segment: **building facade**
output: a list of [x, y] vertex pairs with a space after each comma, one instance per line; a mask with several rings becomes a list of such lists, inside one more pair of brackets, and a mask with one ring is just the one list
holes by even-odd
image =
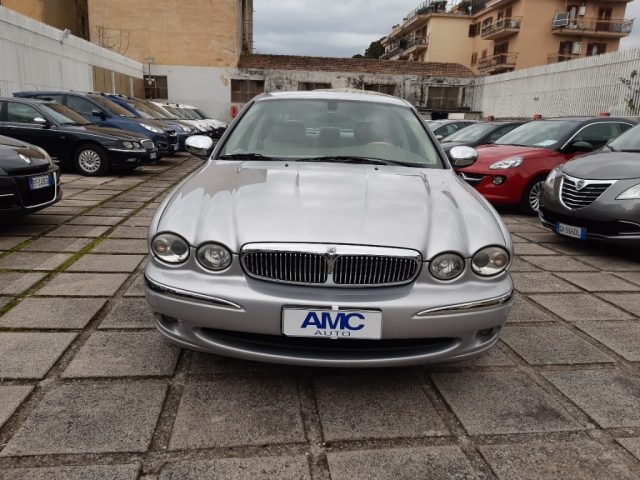
[[496, 74], [588, 56], [617, 51], [621, 39], [630, 34], [634, 20], [625, 19], [626, 6], [632, 0], [462, 0], [452, 6], [440, 0], [428, 0], [404, 18], [402, 23], [393, 27], [392, 31], [382, 42], [385, 47], [385, 57], [393, 60], [428, 61], [454, 61], [469, 67], [477, 74]]

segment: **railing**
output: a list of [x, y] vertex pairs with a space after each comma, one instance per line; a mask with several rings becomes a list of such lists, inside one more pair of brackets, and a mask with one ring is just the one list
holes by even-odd
[[404, 50], [400, 48], [400, 47], [398, 43], [393, 43], [395, 44], [391, 44], [389, 50], [384, 53], [380, 58], [380, 59], [387, 60], [399, 54]]
[[560, 53], [552, 53], [547, 55], [547, 64], [551, 64], [581, 58], [585, 56], [584, 54]]
[[632, 31], [634, 20], [624, 19], [603, 19], [591, 18], [576, 17], [568, 19], [567, 25], [555, 25], [551, 28], [555, 31], [560, 31], [564, 33], [583, 32], [611, 34], [623, 36], [629, 35]]
[[379, 58], [384, 59], [390, 59], [414, 47], [419, 46], [426, 46], [429, 42], [428, 37], [422, 36], [414, 36], [396, 43], [391, 44], [390, 49], [386, 52]]
[[516, 52], [508, 52], [506, 53], [502, 53], [496, 54], [490, 57], [483, 58], [478, 61], [478, 70], [484, 73], [488, 73], [493, 71], [515, 67], [518, 53]]
[[521, 26], [522, 17], [510, 17], [498, 19], [495, 23], [488, 24], [481, 29], [481, 33], [482, 37], [489, 37], [508, 30], [519, 30]]

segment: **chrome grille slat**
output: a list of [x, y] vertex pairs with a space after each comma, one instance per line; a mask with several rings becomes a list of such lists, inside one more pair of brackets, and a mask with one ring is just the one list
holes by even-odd
[[[309, 244], [307, 252], [299, 244], [277, 244], [277, 249], [271, 244], [250, 244], [249, 248], [243, 249], [241, 253], [241, 263], [243, 268], [250, 276], [263, 280], [299, 285], [315, 285], [339, 287], [376, 286], [387, 286], [405, 284], [413, 281], [418, 274], [422, 264], [422, 258], [416, 251], [386, 247], [331, 246], [332, 253], [328, 253], [328, 247], [323, 245]], [[267, 245], [261, 249], [260, 245]]]
[[[565, 175], [562, 180], [561, 191], [561, 201], [567, 208], [572, 209], [584, 208], [590, 205], [594, 202], [608, 189], [616, 182], [614, 181], [602, 181], [584, 180], [578, 179]], [[577, 184], [582, 181], [587, 183], [580, 189], [577, 188]]]

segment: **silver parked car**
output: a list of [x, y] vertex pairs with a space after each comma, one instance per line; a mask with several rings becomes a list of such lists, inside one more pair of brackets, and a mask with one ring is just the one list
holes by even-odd
[[[208, 137], [192, 137], [186, 142], [191, 152], [211, 159], [165, 198], [151, 223], [149, 235], [151, 259], [145, 271], [147, 299], [156, 315], [158, 330], [169, 340], [185, 348], [264, 362], [343, 367], [393, 366], [467, 359], [494, 346], [511, 306], [513, 287], [508, 271], [514, 246], [506, 227], [491, 206], [454, 173], [444, 153], [411, 104], [387, 95], [331, 91], [267, 93], [251, 100], [212, 152], [214, 142]], [[475, 162], [475, 150], [460, 146], [450, 153], [457, 166]]]
[[581, 239], [599, 239], [624, 242], [634, 245], [640, 245], [640, 126], [635, 126], [609, 143], [599, 151], [579, 157], [552, 170], [547, 178], [543, 188], [539, 214], [542, 224], [561, 235]]

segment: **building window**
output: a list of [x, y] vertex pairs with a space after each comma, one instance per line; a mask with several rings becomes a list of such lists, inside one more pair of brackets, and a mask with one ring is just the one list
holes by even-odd
[[298, 91], [309, 91], [321, 89], [332, 89], [332, 83], [316, 82], [298, 82]]
[[479, 32], [480, 26], [476, 23], [474, 23], [469, 26], [469, 32], [468, 36], [473, 38], [477, 36]]
[[606, 43], [589, 43], [587, 46], [587, 53], [586, 51], [587, 56], [599, 55], [605, 53], [606, 51]]
[[145, 85], [145, 98], [156, 99], [168, 99], [168, 87], [167, 76], [150, 76], [146, 75], [144, 79]]
[[482, 51], [481, 58], [483, 59], [487, 57], [487, 51], [486, 49]]
[[427, 108], [435, 110], [454, 110], [460, 108], [459, 101], [460, 91], [460, 87], [429, 87], [428, 91]]
[[478, 58], [478, 54], [477, 52], [473, 52], [471, 58], [471, 65], [476, 65]]
[[247, 103], [254, 97], [264, 92], [265, 83], [264, 80], [249, 80], [231, 79], [231, 101], [235, 103]]
[[396, 84], [364, 84], [363, 89], [367, 91], [373, 91], [390, 95], [395, 95], [396, 89]]

